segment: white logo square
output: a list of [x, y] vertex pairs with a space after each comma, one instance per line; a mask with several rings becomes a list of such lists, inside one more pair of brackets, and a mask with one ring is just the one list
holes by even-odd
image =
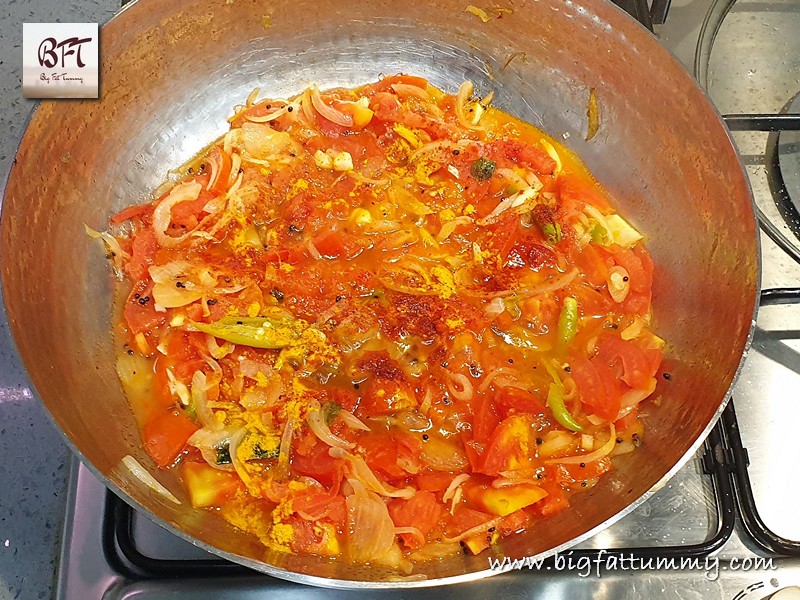
[[27, 98], [98, 98], [99, 44], [99, 29], [97, 23], [23, 23], [23, 95]]

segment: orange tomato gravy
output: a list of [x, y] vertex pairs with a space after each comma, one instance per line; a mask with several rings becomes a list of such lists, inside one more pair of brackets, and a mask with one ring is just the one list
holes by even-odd
[[412, 571], [414, 561], [435, 560], [460, 551], [480, 553], [501, 539], [568, 508], [571, 496], [592, 487], [613, 465], [613, 456], [632, 451], [645, 440], [638, 405], [653, 395], [664, 343], [650, 330], [653, 263], [637, 231], [616, 212], [613, 201], [572, 153], [550, 136], [472, 96], [470, 83], [451, 96], [418, 77], [396, 76], [354, 89], [308, 90], [289, 100], [250, 100], [231, 117], [231, 131], [190, 162], [153, 202], [123, 211], [111, 219], [121, 251], [117, 265], [124, 277], [118, 370], [142, 429], [144, 447], [158, 468], [178, 470], [194, 507], [212, 510], [262, 541], [266, 552], [306, 553]]

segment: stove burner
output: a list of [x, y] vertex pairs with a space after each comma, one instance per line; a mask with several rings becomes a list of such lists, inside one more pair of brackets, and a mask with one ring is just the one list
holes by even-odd
[[[767, 155], [767, 171], [770, 188], [779, 211], [788, 226], [795, 235], [800, 239], [800, 131], [794, 130], [783, 130], [769, 136]], [[781, 114], [791, 113], [796, 114], [800, 113], [800, 92], [782, 109]]]

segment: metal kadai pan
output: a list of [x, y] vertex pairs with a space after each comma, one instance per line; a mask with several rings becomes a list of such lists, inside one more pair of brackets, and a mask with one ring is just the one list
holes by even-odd
[[[33, 114], [7, 181], [2, 208], [1, 264], [6, 307], [14, 337], [37, 393], [71, 446], [106, 484], [147, 515], [183, 537], [223, 557], [277, 577], [330, 587], [406, 587], [471, 581], [490, 575], [487, 558], [544, 556], [569, 547], [627, 514], [692, 455], [720, 415], [749, 343], [759, 287], [759, 247], [752, 200], [746, 177], [725, 127], [707, 98], [672, 56], [630, 18], [608, 2], [597, 0], [499, 0], [509, 11], [487, 23], [465, 11], [466, 0], [365, 0], [355, 3], [327, 0], [138, 0], [101, 29], [101, 100], [42, 102]], [[619, 208], [643, 233], [656, 264], [653, 303], [658, 335], [669, 341], [665, 358], [672, 381], [659, 383], [660, 403], [645, 403], [646, 441], [638, 451], [615, 459], [616, 469], [588, 492], [574, 495], [571, 508], [475, 557], [462, 555], [416, 566], [424, 581], [393, 581], [385, 571], [289, 553], [265, 558], [263, 546], [209, 511], [192, 509], [174, 475], [159, 473], [159, 479], [183, 501], [179, 507], [147, 489], [119, 464], [130, 453], [154, 473], [115, 371], [111, 331], [113, 285], [102, 252], [85, 238], [82, 223], [103, 224], [111, 214], [136, 201], [144, 201], [171, 168], [179, 165], [225, 131], [230, 111], [258, 85], [266, 96], [288, 96], [315, 82], [321, 87], [352, 86], [398, 72], [419, 74], [452, 93], [464, 79], [471, 79], [480, 92], [495, 90], [495, 105], [564, 139], [619, 201]], [[599, 134], [585, 142], [589, 88], [596, 88], [601, 117]]]

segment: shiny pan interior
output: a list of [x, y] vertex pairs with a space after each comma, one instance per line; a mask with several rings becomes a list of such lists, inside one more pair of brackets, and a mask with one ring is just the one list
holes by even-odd
[[[738, 157], [721, 119], [696, 84], [652, 36], [608, 2], [593, 0], [498, 0], [487, 23], [465, 10], [465, 0], [363, 0], [355, 4], [331, 0], [138, 0], [109, 22], [101, 31], [101, 100], [42, 101], [29, 123], [8, 180], [2, 205], [1, 259], [5, 301], [13, 334], [36, 391], [71, 445], [104, 481], [130, 503], [189, 540], [220, 555], [271, 575], [311, 584], [344, 587], [397, 587], [453, 583], [489, 576], [487, 553], [418, 565], [424, 580], [396, 580], [383, 571], [307, 556], [265, 553], [263, 546], [209, 511], [192, 509], [177, 480], [162, 472], [157, 476], [183, 502], [179, 507], [147, 489], [119, 463], [129, 453], [154, 473], [114, 370], [111, 331], [113, 281], [100, 247], [85, 236], [82, 223], [102, 230], [109, 215], [134, 202], [146, 201], [168, 172], [226, 131], [226, 117], [257, 85], [265, 96], [288, 96], [315, 82], [322, 87], [353, 86], [401, 71], [421, 75], [452, 93], [464, 79], [471, 79], [480, 94], [495, 90], [495, 105], [564, 139], [619, 201], [621, 211], [643, 232], [656, 264], [653, 302], [657, 333], [668, 341], [665, 366], [673, 378], [659, 383], [658, 402], [647, 402], [645, 444], [635, 453], [616, 458], [616, 469], [589, 492], [575, 495], [570, 509], [488, 550], [491, 558], [545, 555], [570, 546], [625, 514], [692, 454], [718, 417], [749, 342], [758, 292], [758, 241], [750, 190]], [[595, 87], [600, 110], [600, 133], [586, 143], [589, 89]]]

